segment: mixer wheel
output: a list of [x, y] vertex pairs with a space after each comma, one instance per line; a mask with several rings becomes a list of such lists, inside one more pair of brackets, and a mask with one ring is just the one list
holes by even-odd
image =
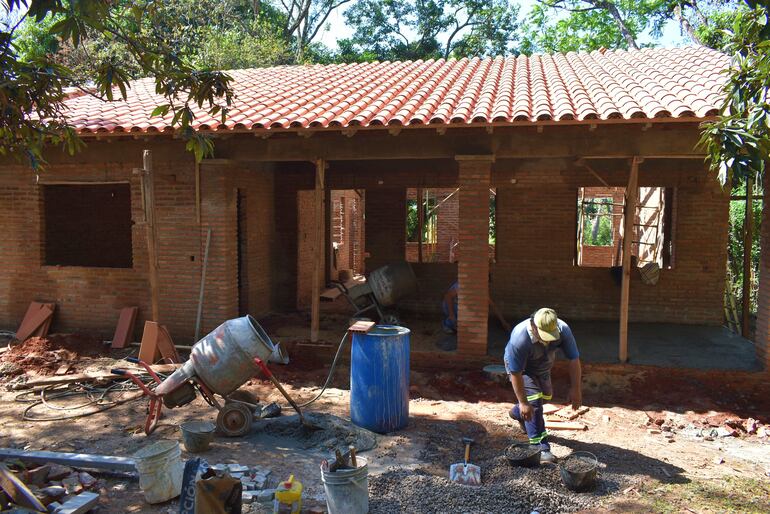
[[248, 433], [252, 427], [253, 415], [251, 409], [246, 405], [239, 403], [227, 403], [219, 412], [217, 419], [217, 427], [222, 434], [228, 437], [239, 437]]

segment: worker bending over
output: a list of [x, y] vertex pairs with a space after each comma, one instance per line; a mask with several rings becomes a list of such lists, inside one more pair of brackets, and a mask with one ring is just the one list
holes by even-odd
[[555, 458], [551, 452], [547, 437], [543, 412], [543, 403], [552, 399], [551, 371], [556, 357], [556, 351], [560, 349], [568, 360], [571, 385], [569, 398], [574, 409], [578, 409], [582, 403], [581, 376], [581, 366], [576, 342], [571, 330], [566, 323], [558, 318], [554, 310], [547, 308], [541, 308], [530, 318], [515, 326], [505, 349], [504, 360], [506, 371], [509, 375], [518, 402], [510, 412], [510, 416], [518, 421], [529, 437], [530, 444], [538, 445], [541, 449], [541, 462], [555, 462]]

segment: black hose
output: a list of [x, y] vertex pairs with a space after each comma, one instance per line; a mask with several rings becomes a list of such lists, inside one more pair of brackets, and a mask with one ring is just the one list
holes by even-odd
[[[323, 394], [329, 385], [333, 376], [335, 370], [343, 347], [349, 332], [346, 331], [340, 342], [334, 358], [332, 362], [330, 370], [325, 382], [320, 392], [312, 399], [302, 404], [297, 405], [300, 409], [310, 405], [319, 399]], [[291, 408], [287, 405], [281, 405], [282, 410], [283, 409]]]

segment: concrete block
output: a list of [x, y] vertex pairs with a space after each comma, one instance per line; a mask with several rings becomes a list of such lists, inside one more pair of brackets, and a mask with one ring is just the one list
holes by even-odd
[[81, 514], [87, 512], [97, 505], [99, 497], [98, 493], [84, 492], [68, 500], [55, 511], [55, 514]]

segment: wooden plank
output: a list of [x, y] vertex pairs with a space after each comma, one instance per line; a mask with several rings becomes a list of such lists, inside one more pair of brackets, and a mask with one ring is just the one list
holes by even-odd
[[[50, 330], [51, 325], [53, 320], [53, 314], [36, 330], [34, 331], [32, 335], [38, 337], [46, 337]], [[50, 309], [55, 314], [56, 305], [55, 303], [43, 303], [41, 305]]]
[[363, 155], [372, 160], [413, 159], [452, 159], [459, 154], [495, 154], [498, 159], [517, 158], [567, 158], [573, 160], [577, 157], [592, 159], [610, 158], [625, 159], [634, 157], [702, 159], [704, 152], [696, 147], [699, 139], [698, 121], [690, 124], [670, 124], [645, 131], [632, 124], [617, 124], [592, 132], [560, 122], [550, 130], [547, 143], [530, 127], [501, 127], [495, 130], [493, 135], [481, 134], [479, 130], [470, 128], [449, 130], [444, 136], [436, 136], [435, 130], [405, 129], [409, 131], [408, 137], [392, 137], [382, 130], [369, 132], [361, 131], [353, 138], [342, 137], [333, 133], [319, 133], [313, 138], [299, 138], [292, 134], [281, 137], [275, 136], [265, 140], [252, 138], [248, 146], [234, 145], [230, 148], [218, 145], [218, 155], [235, 160], [259, 162], [270, 161], [310, 161], [321, 157], [327, 160], [361, 160]]
[[321, 271], [323, 267], [324, 254], [323, 250], [324, 232], [324, 198], [326, 161], [323, 159], [317, 159], [316, 164], [314, 206], [315, 220], [314, 218], [313, 270], [313, 276], [311, 300], [311, 323], [310, 338], [311, 342], [317, 342], [319, 338], [320, 316], [320, 291]]
[[751, 296], [752, 274], [753, 266], [752, 266], [753, 230], [753, 192], [754, 184], [753, 177], [749, 175], [746, 180], [746, 192], [743, 243], [743, 271], [742, 294], [742, 336], [747, 339], [751, 337], [750, 315], [751, 311]]
[[112, 339], [111, 346], [112, 349], [122, 349], [129, 343], [134, 331], [135, 323], [139, 308], [134, 306], [121, 309], [115, 332]]
[[[55, 385], [61, 385], [79, 382], [91, 382], [121, 379], [126, 377], [119, 375], [115, 375], [106, 371], [101, 373], [84, 373], [61, 376], [54, 376], [42, 377], [30, 380], [20, 384], [18, 388], [25, 389]], [[150, 367], [157, 373], [161, 373], [166, 374], [174, 372], [181, 364], [157, 364]], [[147, 373], [144, 369], [135, 368], [131, 366], [126, 368], [137, 374], [141, 375]]]
[[145, 324], [138, 358], [143, 361], [152, 364], [159, 360], [161, 356], [160, 351], [158, 348], [159, 326], [157, 322], [151, 321], [146, 321]]
[[[16, 333], [16, 337], [18, 340], [23, 342], [31, 336], [52, 317], [53, 311], [46, 305], [38, 304], [40, 307], [32, 312], [29, 316], [26, 315]], [[33, 309], [32, 304], [28, 310]]]
[[210, 247], [211, 243], [212, 229], [208, 228], [203, 260], [199, 294], [199, 298], [196, 315], [196, 321], [194, 339], [194, 343], [200, 339], [200, 335], [202, 320], [202, 314], [205, 290], [205, 284], [208, 264]]
[[565, 421], [551, 420], [545, 419], [545, 425], [546, 429], [551, 430], [566, 430], [583, 431], [587, 430], [587, 426], [581, 423]]
[[152, 154], [150, 150], [144, 150], [143, 155], [142, 188], [144, 195], [144, 202], [148, 259], [148, 270], [151, 299], [152, 321], [160, 322], [159, 305], [159, 285], [157, 261], [157, 240], [155, 212], [154, 183], [154, 174], [152, 164]]
[[158, 334], [157, 347], [162, 357], [166, 362], [179, 363], [181, 361], [172, 339], [165, 325], [159, 325]]
[[633, 236], [633, 229], [638, 198], [638, 169], [642, 159], [635, 156], [632, 160], [628, 185], [626, 189], [626, 203], [624, 217], [622, 268], [623, 269], [621, 291], [620, 306], [619, 341], [619, 361], [625, 363], [628, 359], [628, 314], [630, 290], [631, 266], [631, 259]]
[[53, 463], [78, 468], [84, 468], [128, 472], [135, 472], [136, 470], [134, 459], [122, 457], [90, 454], [43, 451], [28, 451], [10, 448], [0, 448], [0, 459], [18, 459], [26, 462], [39, 463]]
[[21, 480], [4, 465], [0, 463], [0, 486], [11, 499], [13, 503], [25, 508], [29, 508], [38, 511], [47, 512], [46, 508], [34, 495]]

